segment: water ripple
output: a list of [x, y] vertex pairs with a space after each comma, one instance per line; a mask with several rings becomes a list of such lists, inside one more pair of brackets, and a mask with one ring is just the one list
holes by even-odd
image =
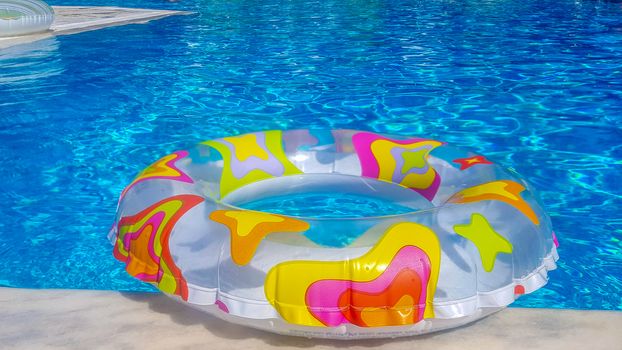
[[[164, 154], [207, 139], [256, 130], [310, 127], [323, 128], [352, 128], [433, 137], [474, 150], [515, 169], [535, 185], [550, 213], [561, 244], [560, 269], [551, 273], [551, 284], [534, 295], [521, 298], [519, 306], [622, 309], [622, 243], [622, 190], [622, 7], [617, 2], [562, 0], [494, 1], [490, 0], [386, 1], [325, 0], [271, 1], [204, 1], [155, 3], [149, 6], [197, 11], [192, 15], [60, 37], [0, 51], [0, 174], [5, 184], [0, 191], [0, 254], [0, 279], [4, 285], [41, 288], [89, 288], [131, 290], [151, 290], [128, 277], [111, 256], [105, 237], [115, 209], [116, 196], [140, 169]], [[137, 0], [88, 0], [90, 5], [145, 6]], [[80, 4], [74, 0], [54, 0], [55, 5]]]

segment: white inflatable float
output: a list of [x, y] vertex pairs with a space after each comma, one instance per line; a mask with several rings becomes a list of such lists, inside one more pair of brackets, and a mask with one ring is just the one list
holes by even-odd
[[[547, 271], [555, 268], [557, 242], [548, 217], [530, 186], [517, 174], [478, 155], [435, 140], [348, 130], [271, 130], [212, 140], [162, 158], [142, 172], [121, 194], [115, 223], [110, 232], [115, 257], [124, 263], [128, 273], [155, 286], [192, 307], [234, 323], [288, 335], [344, 339], [416, 335], [464, 325], [504, 308], [522, 295], [532, 292], [547, 284]], [[342, 193], [377, 198], [402, 205], [408, 212], [360, 217], [304, 217], [244, 209], [241, 205], [255, 200], [299, 193]]]
[[6, 37], [26, 35], [43, 32], [49, 29], [54, 19], [54, 13], [52, 8], [45, 3], [39, 0], [0, 0], [0, 37]]

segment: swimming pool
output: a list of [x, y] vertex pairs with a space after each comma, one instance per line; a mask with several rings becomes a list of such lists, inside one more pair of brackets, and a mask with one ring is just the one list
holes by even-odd
[[154, 289], [131, 279], [114, 259], [105, 236], [113, 219], [117, 196], [140, 170], [162, 155], [207, 139], [257, 130], [293, 128], [347, 128], [430, 137], [472, 149], [504, 165], [513, 167], [536, 187], [550, 213], [561, 245], [559, 267], [545, 288], [516, 302], [520, 306], [622, 310], [622, 56], [622, 4], [614, 2], [590, 1], [309, 1], [179, 2], [100, 0], [49, 1], [54, 5], [82, 4], [130, 6], [191, 10], [199, 14], [60, 37], [0, 51], [0, 174], [4, 185], [0, 191], [0, 285], [33, 288], [72, 288], [150, 291]]

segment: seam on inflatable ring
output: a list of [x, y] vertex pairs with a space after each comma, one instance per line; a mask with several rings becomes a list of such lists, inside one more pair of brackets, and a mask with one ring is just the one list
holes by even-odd
[[[525, 288], [526, 295], [544, 286], [548, 281], [547, 272], [556, 268], [555, 262], [558, 258], [555, 247], [552, 247], [550, 253], [542, 259], [542, 264], [529, 274], [524, 277], [515, 279], [509, 284], [493, 291], [479, 292], [474, 296], [457, 300], [438, 302], [433, 303], [437, 319], [450, 319], [469, 316], [476, 313], [478, 309], [489, 307], [505, 307], [517, 299], [514, 289], [518, 284]], [[253, 319], [265, 319], [274, 318], [275, 308], [267, 301], [248, 299], [239, 297], [220, 291], [216, 288], [206, 288], [188, 283], [189, 294], [188, 303], [205, 306], [214, 305], [218, 299], [232, 304], [227, 304], [232, 315], [244, 317], [250, 317], [244, 310], [250, 307], [266, 307], [265, 312], [254, 314]], [[303, 309], [308, 310], [307, 306], [299, 305], [281, 305], [285, 307]]]

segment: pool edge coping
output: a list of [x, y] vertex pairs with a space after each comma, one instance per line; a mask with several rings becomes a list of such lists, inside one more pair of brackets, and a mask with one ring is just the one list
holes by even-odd
[[226, 323], [181, 304], [159, 293], [125, 292], [86, 290], [0, 288], [0, 304], [6, 317], [0, 318], [0, 342], [14, 348], [44, 348], [58, 346], [65, 348], [87, 348], [104, 344], [116, 348], [131, 347], [136, 344], [154, 344], [158, 347], [198, 347], [210, 343], [212, 348], [243, 349], [247, 350], [273, 348], [285, 349], [294, 348], [332, 349], [336, 346], [346, 346], [354, 348], [367, 348], [380, 345], [383, 349], [410, 349], [415, 341], [418, 349], [458, 348], [465, 350], [487, 347], [494, 349], [565, 349], [589, 346], [591, 350], [616, 348], [622, 340], [622, 311], [508, 308], [467, 326], [428, 335], [393, 339], [373, 339], [349, 341], [339, 340], [322, 340], [281, 336]]

